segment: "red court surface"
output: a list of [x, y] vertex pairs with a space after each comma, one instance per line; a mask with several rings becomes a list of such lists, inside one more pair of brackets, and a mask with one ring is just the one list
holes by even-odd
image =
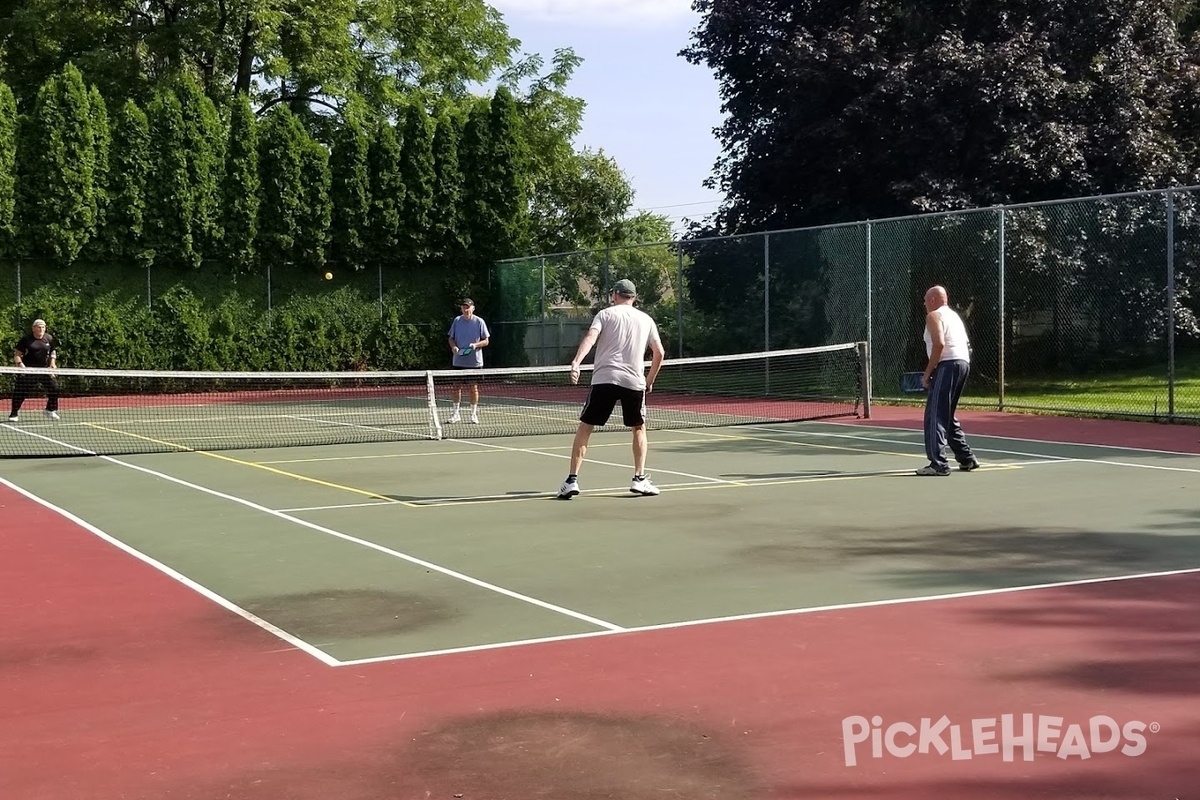
[[[0, 587], [5, 619], [0, 631], [0, 798], [24, 800], [193, 798], [197, 800], [329, 800], [685, 798], [842, 798], [867, 800], [1067, 798], [1192, 798], [1200, 796], [1200, 579], [1196, 573], [806, 613], [337, 668], [322, 664], [102, 539], [5, 487], [0, 487]], [[984, 433], [986, 419], [963, 419], [968, 432]], [[1002, 735], [1002, 715], [1014, 715], [1015, 737]], [[905, 753], [905, 745], [918, 743], [924, 725], [926, 752]], [[848, 753], [844, 731], [866, 734]], [[872, 752], [872, 728], [881, 731], [878, 758]], [[1057, 419], [1055, 440], [1071, 435]]]

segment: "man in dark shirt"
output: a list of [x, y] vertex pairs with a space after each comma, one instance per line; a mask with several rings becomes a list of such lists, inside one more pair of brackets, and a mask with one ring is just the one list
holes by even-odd
[[[46, 324], [44, 320], [38, 319], [32, 323], [31, 333], [25, 336], [17, 343], [14, 353], [14, 364], [20, 368], [56, 368], [56, 344], [53, 336], [46, 332]], [[58, 411], [59, 387], [52, 373], [39, 373], [17, 376], [12, 397], [11, 414], [7, 421], [16, 423], [19, 419], [19, 411], [24, 401], [39, 384], [46, 389], [48, 397], [45, 412], [48, 417], [55, 420], [59, 419]]]

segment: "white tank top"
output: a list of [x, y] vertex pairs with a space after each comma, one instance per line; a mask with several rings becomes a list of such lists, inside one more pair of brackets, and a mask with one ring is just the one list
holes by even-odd
[[[959, 315], [953, 310], [947, 306], [942, 306], [933, 312], [940, 322], [943, 333], [944, 348], [939, 361], [956, 360], [970, 361], [969, 340], [965, 325]], [[927, 356], [932, 354], [932, 341], [927, 327], [923, 336], [926, 347]]]

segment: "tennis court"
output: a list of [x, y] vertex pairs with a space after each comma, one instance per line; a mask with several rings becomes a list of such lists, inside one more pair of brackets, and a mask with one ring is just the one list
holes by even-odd
[[[105, 390], [64, 405], [62, 421], [42, 420], [32, 399], [19, 426], [0, 426], [4, 598], [0, 796], [19, 798], [626, 798], [1191, 797], [1199, 784], [1200, 576], [1200, 443], [1190, 427], [976, 413], [961, 417], [984, 467], [942, 479], [912, 475], [923, 463], [919, 408], [865, 408], [857, 400], [823, 420], [766, 421], [762, 409], [732, 413], [732, 390], [704, 380], [704, 400], [663, 393], [674, 424], [652, 431], [649, 467], [661, 496], [630, 495], [629, 434], [621, 429], [595, 434], [575, 500], [554, 500], [570, 451], [571, 399], [485, 385], [481, 425], [443, 425], [444, 392], [415, 389], [404, 418], [380, 419], [380, 390], [288, 386], [286, 399], [209, 403], [203, 417], [185, 394], [134, 413]], [[551, 433], [502, 434], [498, 418], [521, 410], [553, 426]], [[770, 414], [804, 394], [809, 416], [824, 416], [834, 399], [804, 392], [771, 401]], [[772, 360], [773, 397], [787, 372]], [[842, 385], [821, 368], [822, 386]], [[325, 430], [354, 440], [322, 441]]]

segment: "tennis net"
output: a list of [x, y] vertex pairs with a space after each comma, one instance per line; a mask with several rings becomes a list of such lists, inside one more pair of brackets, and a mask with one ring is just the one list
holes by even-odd
[[[569, 367], [381, 372], [282, 373], [59, 369], [54, 371], [0, 367], [0, 382], [9, 396], [18, 387], [27, 397], [16, 421], [0, 423], [0, 458], [224, 450], [397, 441], [572, 433], [587, 394], [593, 366], [584, 364], [578, 385], [570, 384]], [[830, 346], [727, 356], [667, 359], [647, 401], [647, 428], [654, 430], [796, 421], [869, 414], [869, 360], [865, 342]], [[43, 412], [47, 390], [42, 379], [54, 375], [60, 399], [57, 420]], [[625, 431], [619, 406], [605, 430]], [[479, 390], [478, 422], [472, 422], [472, 386]], [[461, 410], [456, 422], [452, 409], [461, 392]]]

